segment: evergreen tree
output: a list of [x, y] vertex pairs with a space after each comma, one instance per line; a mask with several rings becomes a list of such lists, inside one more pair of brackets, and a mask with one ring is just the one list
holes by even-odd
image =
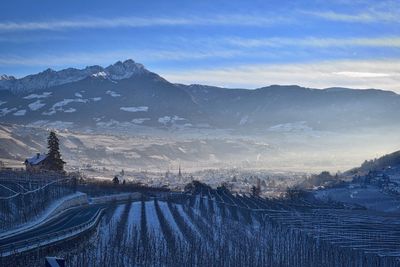
[[259, 196], [261, 192], [261, 188], [259, 186], [255, 186], [253, 185], [251, 189], [251, 192], [254, 197]]
[[49, 166], [48, 166], [50, 170], [59, 171], [63, 171], [65, 162], [62, 160], [60, 151], [59, 146], [59, 140], [54, 131], [51, 131], [48, 137], [48, 149], [47, 158]]

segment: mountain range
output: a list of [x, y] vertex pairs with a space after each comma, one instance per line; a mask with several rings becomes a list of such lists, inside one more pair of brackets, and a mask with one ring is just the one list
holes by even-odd
[[90, 66], [83, 69], [70, 68], [58, 71], [50, 69], [18, 79], [12, 76], [4, 75], [0, 76], [0, 122], [42, 126], [46, 125], [78, 129], [84, 127], [95, 129], [107, 127], [112, 128], [116, 126], [186, 129], [197, 128], [238, 130], [247, 132], [328, 131], [354, 130], [358, 128], [383, 127], [399, 124], [398, 113], [400, 109], [400, 95], [390, 91], [370, 89], [364, 90], [341, 88], [313, 89], [293, 85], [287, 86], [273, 85], [252, 90], [246, 89], [231, 89], [211, 86], [174, 84], [166, 80], [157, 74], [146, 69], [143, 65], [127, 59], [104, 68], [100, 66]]

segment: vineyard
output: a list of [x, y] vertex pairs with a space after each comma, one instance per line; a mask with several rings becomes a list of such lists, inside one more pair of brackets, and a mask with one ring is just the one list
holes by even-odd
[[97, 230], [84, 242], [78, 242], [57, 252], [58, 256], [66, 257], [69, 266], [400, 266], [400, 222], [398, 217], [386, 214], [373, 214], [369, 211], [358, 209], [348, 209], [340, 205], [312, 204], [299, 200], [295, 201], [283, 200], [268, 200], [256, 197], [234, 196], [223, 190], [209, 190], [192, 195], [177, 195], [163, 199], [144, 200], [110, 207], [101, 221]]

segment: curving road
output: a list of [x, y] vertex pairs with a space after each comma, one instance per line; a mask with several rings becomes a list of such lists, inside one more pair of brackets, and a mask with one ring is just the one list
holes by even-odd
[[101, 209], [107, 206], [105, 205], [87, 205], [78, 207], [68, 210], [56, 217], [38, 226], [20, 233], [17, 233], [11, 236], [3, 238], [0, 238], [0, 255], [7, 252], [17, 250], [25, 247], [30, 244], [35, 240], [37, 241], [40, 240], [44, 241], [50, 237], [54, 236], [61, 231], [69, 229], [91, 221], [97, 216]]

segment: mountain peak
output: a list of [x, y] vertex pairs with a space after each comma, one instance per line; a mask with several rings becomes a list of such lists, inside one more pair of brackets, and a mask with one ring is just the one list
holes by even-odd
[[136, 74], [141, 74], [146, 73], [149, 71], [141, 64], [137, 63], [131, 59], [128, 59], [123, 62], [119, 61], [105, 68], [105, 72], [109, 75], [111, 79], [115, 79], [118, 80], [128, 78]]
[[16, 78], [13, 76], [9, 76], [5, 74], [1, 75], [0, 76], [0, 80], [7, 81], [15, 80]]
[[41, 73], [52, 73], [56, 72], [56, 71], [50, 68], [47, 68], [46, 70]]

